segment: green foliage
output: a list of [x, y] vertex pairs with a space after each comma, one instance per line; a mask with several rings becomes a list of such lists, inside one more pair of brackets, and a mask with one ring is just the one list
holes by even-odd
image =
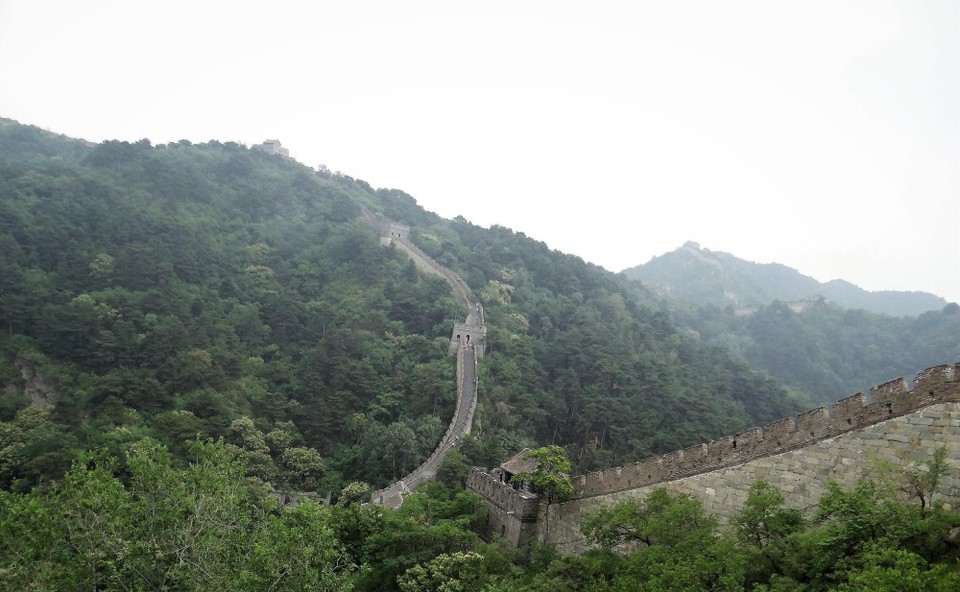
[[[486, 507], [480, 498], [432, 481], [396, 511], [348, 501], [355, 494], [357, 502], [369, 496], [369, 487], [355, 483], [341, 494], [341, 503], [328, 508], [306, 500], [295, 508], [281, 508], [256, 481], [247, 480], [242, 447], [197, 439], [189, 445], [190, 462], [179, 467], [166, 448], [147, 438], [130, 443], [123, 459], [103, 451], [81, 455], [60, 483], [26, 493], [0, 492], [0, 573], [6, 588], [30, 590], [72, 589], [123, 590], [462, 590], [558, 592], [620, 590], [757, 590], [800, 591], [955, 590], [960, 578], [955, 566], [956, 545], [947, 534], [960, 524], [960, 516], [935, 507], [922, 514], [918, 503], [897, 501], [895, 491], [864, 481], [849, 490], [833, 485], [808, 523], [799, 523], [768, 484], [757, 483], [728, 531], [695, 500], [656, 489], [643, 501], [631, 500], [599, 511], [584, 523], [585, 534], [604, 548], [569, 557], [550, 547], [533, 546], [528, 555], [482, 542], [472, 529], [485, 522]], [[772, 559], [763, 570], [753, 565], [763, 552]], [[23, 418], [23, 425], [43, 426], [43, 417]]]
[[732, 308], [709, 307], [677, 311], [675, 317], [679, 324], [690, 327], [703, 341], [723, 346], [733, 355], [806, 395], [811, 402], [828, 402], [898, 376], [911, 376], [921, 369], [960, 358], [960, 318], [949, 305], [938, 311], [929, 311], [914, 317], [891, 317], [859, 310], [847, 310], [822, 300], [811, 303], [802, 311], [796, 312], [785, 303], [776, 301], [760, 307], [751, 316], [737, 316]]
[[527, 460], [535, 460], [537, 464], [533, 471], [521, 472], [514, 475], [513, 480], [527, 482], [531, 491], [549, 502], [564, 499], [573, 494], [574, 490], [569, 477], [571, 463], [567, 460], [563, 448], [552, 445], [528, 451], [523, 457]]
[[762, 550], [789, 535], [802, 529], [803, 525], [803, 517], [799, 510], [784, 507], [784, 496], [766, 481], [757, 481], [751, 487], [744, 505], [734, 518], [733, 522], [738, 537], [743, 543]]
[[[896, 578], [902, 577], [904, 589], [937, 589], [944, 582], [955, 582], [956, 571], [948, 569], [946, 561], [952, 562], [956, 552], [955, 542], [950, 542], [949, 532], [960, 525], [960, 515], [937, 508], [924, 512], [916, 503], [899, 500], [896, 490], [865, 479], [849, 490], [831, 482], [827, 495], [822, 498], [807, 528], [769, 539], [761, 554], [751, 542], [751, 554], [764, 560], [762, 564], [754, 563], [750, 577], [755, 581], [769, 580], [772, 589], [822, 590], [831, 589], [857, 590], [874, 589], [896, 589]], [[745, 507], [740, 516], [750, 515], [750, 509]]]
[[271, 499], [243, 479], [244, 468], [230, 447], [218, 443], [197, 441], [191, 447], [192, 462], [184, 468], [174, 468], [169, 453], [155, 442], [143, 441], [132, 447], [126, 460], [130, 480], [125, 484], [117, 476], [117, 459], [103, 454], [82, 455], [57, 488], [28, 495], [0, 493], [0, 529], [2, 533], [0, 568], [6, 584], [21, 589], [165, 590], [310, 589], [350, 590], [354, 566], [344, 559], [344, 550], [334, 535], [327, 510], [308, 502], [293, 510], [279, 511]]
[[369, 485], [361, 482], [352, 482], [344, 487], [341, 491], [337, 501], [338, 505], [344, 506], [348, 506], [365, 503], [369, 501], [371, 493]]
[[[480, 370], [483, 384], [478, 418], [484, 426], [469, 462], [497, 463], [518, 448], [551, 441], [564, 446], [579, 471], [625, 463], [782, 417], [799, 408], [777, 387], [718, 352], [681, 336], [665, 316], [637, 305], [616, 276], [504, 228], [481, 229], [462, 220], [449, 223], [421, 209], [411, 197], [398, 190], [373, 190], [366, 182], [261, 154], [232, 143], [150, 145], [149, 141], [79, 144], [9, 122], [0, 131], [13, 145], [3, 147], [0, 165], [0, 324], [12, 341], [26, 335], [47, 360], [42, 373], [63, 394], [55, 419], [87, 448], [111, 425], [130, 425], [153, 435], [181, 459], [194, 436], [228, 437], [232, 421], [248, 416], [264, 436], [289, 423], [302, 440], [277, 446], [315, 449], [324, 459], [324, 486], [336, 489], [354, 479], [382, 487], [419, 464], [434, 448], [452, 411], [456, 392], [454, 362], [445, 355], [451, 322], [462, 319], [465, 311], [441, 278], [419, 271], [399, 249], [382, 246], [360, 215], [362, 207], [415, 227], [414, 238], [438, 260], [456, 269], [484, 300], [489, 323], [489, 350]], [[296, 477], [280, 462], [281, 449], [247, 450], [253, 474], [282, 487]], [[51, 473], [24, 477], [31, 483], [63, 474], [64, 464], [50, 463]], [[15, 396], [0, 408], [17, 409]]]
[[41, 483], [48, 475], [62, 475], [70, 465], [76, 444], [76, 439], [61, 425], [56, 424], [50, 412], [37, 407], [25, 407], [17, 412], [13, 422], [0, 422], [0, 487], [27, 490], [31, 483]]
[[683, 495], [674, 496], [658, 488], [643, 500], [630, 499], [587, 516], [583, 521], [582, 530], [590, 541], [609, 551], [619, 548], [629, 551], [629, 558], [618, 572], [614, 589], [689, 590], [715, 589], [720, 590], [743, 590], [745, 558], [732, 541], [720, 535], [717, 519], [706, 514], [698, 501]]
[[462, 451], [457, 448], [452, 448], [447, 451], [443, 460], [437, 470], [436, 479], [451, 488], [463, 488], [471, 468], [466, 455]]
[[237, 576], [237, 590], [286, 590], [292, 592], [306, 590], [348, 591], [353, 589], [356, 566], [350, 562], [345, 549], [336, 539], [329, 512], [314, 502], [307, 501], [290, 510], [269, 514], [263, 527], [257, 530], [251, 542], [249, 554], [239, 567], [241, 571]]
[[588, 540], [610, 551], [622, 546], [628, 547], [661, 545], [675, 549], [697, 546], [717, 532], [718, 524], [715, 518], [707, 515], [698, 501], [684, 495], [672, 495], [663, 489], [657, 489], [642, 500], [632, 498], [610, 507], [603, 508], [584, 518], [581, 527]]
[[[67, 393], [55, 418], [90, 446], [97, 435], [80, 424], [116, 421], [130, 410], [180, 458], [195, 435], [226, 436], [233, 420], [248, 416], [265, 435], [288, 423], [302, 440], [269, 452], [237, 444], [252, 458], [253, 473], [282, 487], [306, 478], [289, 452], [287, 466], [279, 466], [282, 449], [304, 447], [332, 457], [348, 432], [348, 417], [361, 412], [376, 417], [378, 400], [389, 391], [397, 400], [379, 419], [385, 427], [402, 420], [415, 426], [416, 446], [406, 448], [409, 457], [379, 468], [362, 462], [353, 473], [349, 452], [337, 465], [347, 478], [362, 478], [381, 484], [427, 455], [436, 442], [420, 443], [434, 431], [429, 415], [449, 415], [455, 391], [453, 365], [430, 339], [448, 334], [450, 322], [464, 314], [441, 279], [424, 274], [409, 274], [409, 259], [397, 250], [380, 248], [371, 230], [357, 219], [360, 205], [381, 207], [369, 185], [344, 177], [317, 175], [290, 160], [272, 159], [235, 144], [178, 144], [154, 147], [147, 143], [106, 142], [97, 146], [78, 144], [5, 121], [0, 135], [48, 156], [16, 159], [13, 145], [0, 171], [0, 246], [5, 255], [0, 263], [0, 319], [9, 344], [27, 334], [46, 359], [41, 376]], [[0, 373], [4, 408], [17, 409], [15, 376]], [[34, 482], [63, 474], [63, 463], [48, 463], [48, 474], [21, 476]], [[51, 162], [57, 146], [75, 156]], [[0, 346], [12, 354], [23, 355], [16, 347]]]
[[846, 582], [842, 583], [835, 589], [839, 592], [948, 592], [960, 589], [960, 572], [950, 569], [945, 565], [929, 566], [920, 556], [902, 549], [879, 550], [865, 557], [863, 569], [850, 573]]
[[359, 588], [373, 590], [393, 590], [400, 576], [412, 567], [425, 563], [442, 554], [464, 553], [477, 550], [482, 544], [478, 536], [466, 528], [478, 522], [484, 512], [482, 500], [476, 496], [462, 492], [457, 493], [436, 482], [412, 495], [405, 496], [404, 503], [396, 512], [385, 513], [382, 529], [371, 534], [365, 541], [365, 558], [372, 568], [360, 579]]
[[743, 545], [747, 561], [747, 580], [752, 582], [767, 580], [781, 572], [783, 567], [778, 563], [784, 555], [788, 554], [790, 545], [789, 537], [802, 531], [805, 525], [802, 514], [798, 509], [784, 507], [784, 497], [780, 492], [765, 481], [757, 481], [751, 487], [744, 505], [734, 517], [732, 523], [737, 540]]
[[425, 564], [414, 566], [406, 571], [398, 580], [399, 587], [402, 592], [469, 592], [480, 589], [486, 579], [487, 575], [484, 571], [484, 557], [477, 552], [453, 552], [455, 553], [439, 555]]

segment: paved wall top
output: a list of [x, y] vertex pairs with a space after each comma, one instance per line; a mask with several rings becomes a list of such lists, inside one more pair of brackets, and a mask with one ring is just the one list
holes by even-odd
[[405, 494], [413, 491], [421, 484], [434, 476], [448, 451], [459, 443], [462, 437], [470, 433], [476, 407], [478, 383], [476, 369], [478, 357], [482, 356], [486, 329], [483, 323], [483, 307], [467, 284], [454, 272], [438, 263], [409, 240], [410, 227], [378, 219], [365, 211], [366, 220], [377, 230], [385, 243], [394, 243], [407, 252], [419, 268], [439, 275], [444, 278], [467, 307], [468, 313], [465, 323], [455, 324], [450, 353], [457, 355], [457, 402], [453, 417], [443, 437], [431, 456], [404, 478], [372, 494], [372, 501], [376, 504], [395, 508], [401, 505]]

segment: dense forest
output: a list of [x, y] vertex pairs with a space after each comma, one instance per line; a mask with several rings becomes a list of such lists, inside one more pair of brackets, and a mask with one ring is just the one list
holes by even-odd
[[[76, 451], [107, 446], [121, 449], [147, 436], [163, 443], [180, 459], [193, 436], [224, 438], [250, 456], [254, 475], [278, 487], [336, 492], [351, 480], [382, 486], [416, 466], [439, 440], [455, 402], [454, 362], [445, 355], [451, 324], [465, 315], [441, 279], [421, 272], [395, 248], [382, 247], [360, 213], [365, 209], [412, 226], [417, 243], [440, 262], [461, 274], [485, 303], [490, 328], [475, 438], [464, 446], [469, 462], [491, 466], [534, 443], [565, 445], [579, 470], [609, 466], [663, 452], [783, 417], [805, 406], [777, 385], [717, 348], [684, 336], [664, 315], [637, 304], [616, 276], [505, 228], [482, 229], [462, 219], [447, 222], [419, 207], [413, 198], [397, 190], [375, 190], [364, 182], [228, 143], [150, 145], [150, 141], [86, 144], [9, 122], [0, 128], [0, 322], [2, 337], [0, 417], [6, 432], [0, 486], [25, 489], [63, 473]], [[40, 427], [20, 427], [15, 414], [28, 403], [25, 375], [44, 380], [49, 420]]]
[[738, 316], [733, 310], [714, 307], [687, 308], [676, 312], [673, 317], [678, 323], [691, 329], [703, 340], [723, 347], [736, 358], [821, 402], [828, 403], [898, 376], [911, 377], [919, 370], [938, 360], [948, 362], [960, 359], [960, 307], [955, 303], [945, 305], [941, 310], [925, 312], [917, 316], [895, 317], [859, 310], [844, 309], [819, 298], [797, 311], [787, 303], [778, 301], [759, 307], [750, 316]]

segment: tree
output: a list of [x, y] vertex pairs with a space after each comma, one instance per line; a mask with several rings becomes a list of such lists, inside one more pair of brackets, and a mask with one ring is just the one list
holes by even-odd
[[514, 475], [513, 480], [527, 482], [531, 491], [549, 503], [569, 497], [575, 492], [569, 477], [569, 473], [572, 467], [562, 447], [555, 445], [551, 445], [529, 451], [523, 458], [530, 460], [537, 460], [537, 466], [533, 471], [521, 472]]
[[919, 501], [922, 516], [933, 506], [933, 498], [940, 491], [942, 479], [950, 468], [946, 461], [947, 455], [947, 446], [943, 445], [935, 449], [930, 459], [922, 463], [907, 463], [906, 458], [902, 459], [902, 466], [897, 466], [885, 461], [877, 460], [874, 464], [879, 472], [884, 483], [898, 490], [908, 498], [915, 498]]
[[564, 499], [572, 495], [574, 491], [569, 475], [571, 464], [561, 446], [551, 445], [529, 451], [523, 458], [530, 460], [537, 460], [537, 465], [533, 471], [521, 472], [514, 475], [513, 480], [524, 481], [528, 483], [531, 491], [545, 501], [544, 540], [548, 540], [549, 532], [549, 509], [552, 502]]
[[[395, 511], [378, 507], [377, 513], [383, 517], [382, 527], [368, 536], [365, 543], [366, 561], [371, 569], [362, 578], [358, 587], [371, 590], [393, 590], [398, 577], [416, 565], [423, 565], [439, 555], [480, 550], [482, 544], [477, 534], [467, 528], [483, 515], [483, 499], [465, 492], [456, 492], [435, 481], [429, 481], [414, 494], [406, 495], [402, 506]], [[356, 505], [339, 509], [343, 514], [362, 509]]]
[[960, 573], [944, 564], [931, 566], [918, 555], [902, 549], [881, 549], [865, 557], [865, 565], [863, 569], [852, 571], [847, 575], [847, 581], [836, 588], [837, 592], [953, 592], [960, 589]]
[[451, 448], [446, 453], [437, 470], [436, 479], [440, 481], [449, 487], [463, 488], [471, 467], [465, 454], [458, 448]]
[[486, 579], [483, 556], [475, 552], [470, 551], [439, 555], [425, 564], [417, 565], [407, 570], [398, 580], [399, 589], [403, 592], [470, 592], [480, 589]]
[[759, 549], [765, 548], [775, 541], [802, 529], [803, 525], [803, 517], [799, 510], [783, 507], [784, 497], [779, 491], [765, 481], [757, 481], [752, 485], [745, 503], [733, 520], [739, 538], [744, 542]]
[[239, 572], [232, 590], [270, 590], [296, 592], [305, 590], [346, 591], [352, 590], [353, 574], [359, 568], [350, 558], [331, 525], [330, 511], [312, 500], [306, 500], [294, 508], [267, 515], [263, 523], [252, 533], [249, 554], [236, 566]]
[[283, 468], [286, 481], [296, 489], [312, 491], [316, 491], [325, 469], [325, 464], [321, 456], [314, 448], [292, 447], [284, 450], [281, 454], [280, 461]]
[[365, 503], [370, 500], [371, 493], [370, 486], [366, 483], [354, 481], [345, 486], [342, 490], [336, 503], [340, 506], [348, 507], [352, 505]]
[[728, 538], [720, 536], [717, 517], [707, 515], [699, 501], [684, 495], [670, 495], [665, 489], [655, 489], [644, 500], [630, 499], [589, 515], [582, 523], [582, 530], [589, 540], [609, 552], [614, 550], [629, 551], [629, 557], [620, 572], [619, 589], [680, 590], [742, 590], [745, 557]]
[[684, 494], [672, 495], [662, 488], [653, 490], [645, 499], [631, 498], [607, 508], [603, 508], [587, 516], [581, 524], [581, 529], [591, 542], [609, 550], [623, 547], [663, 545], [674, 548], [684, 548], [714, 534], [718, 524], [716, 518], [705, 513], [700, 502]]
[[767, 482], [757, 481], [751, 487], [744, 505], [732, 520], [738, 540], [757, 555], [757, 561], [750, 562], [751, 568], [763, 576], [767, 575], [768, 566], [779, 573], [783, 570], [777, 560], [782, 553], [781, 544], [785, 538], [803, 529], [804, 525], [802, 513], [798, 510], [784, 507], [784, 496]]
[[252, 419], [248, 417], [242, 417], [232, 421], [227, 430], [227, 437], [229, 442], [237, 446], [245, 460], [248, 474], [259, 478], [267, 482], [273, 481], [277, 474], [277, 469], [273, 460], [270, 455], [270, 449], [267, 444], [264, 436], [260, 430], [256, 428]]

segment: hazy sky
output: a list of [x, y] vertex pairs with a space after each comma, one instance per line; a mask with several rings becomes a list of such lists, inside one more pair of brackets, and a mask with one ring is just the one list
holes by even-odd
[[690, 241], [749, 260], [782, 263], [821, 280], [844, 278], [868, 289], [924, 290], [960, 302], [960, 0], [828, 1], [473, 2], [98, 1], [0, 0], [0, 115], [86, 140], [238, 141], [249, 145], [277, 137], [295, 158], [311, 166], [322, 164], [380, 187], [400, 188], [443, 217], [462, 215], [478, 225], [502, 224], [614, 271], [645, 262]]

